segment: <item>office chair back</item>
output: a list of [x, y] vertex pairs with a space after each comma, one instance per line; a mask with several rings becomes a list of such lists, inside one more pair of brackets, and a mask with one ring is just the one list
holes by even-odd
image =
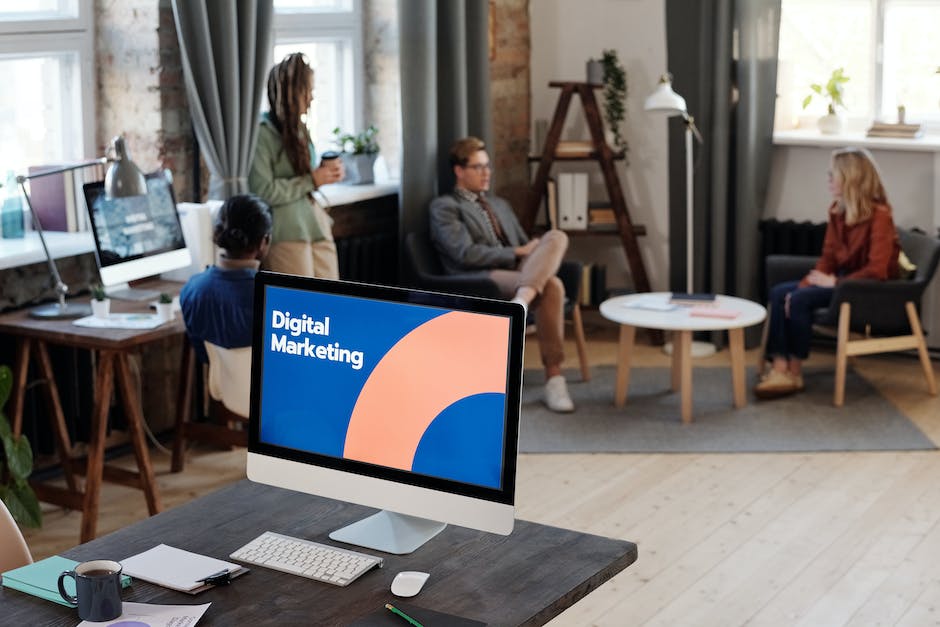
[[226, 409], [239, 416], [247, 418], [249, 416], [250, 394], [251, 348], [247, 347], [235, 348], [223, 348], [208, 342], [204, 343], [209, 360], [208, 387], [210, 396], [221, 402]]
[[29, 564], [33, 562], [28, 546], [11, 514], [4, 503], [0, 500], [0, 574], [7, 571]]

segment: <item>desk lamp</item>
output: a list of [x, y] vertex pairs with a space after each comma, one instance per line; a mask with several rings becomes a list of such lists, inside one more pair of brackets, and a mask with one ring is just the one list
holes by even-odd
[[54, 280], [58, 302], [34, 308], [30, 312], [31, 317], [46, 319], [64, 319], [84, 317], [91, 314], [90, 305], [65, 302], [68, 288], [62, 280], [45, 240], [40, 220], [32, 204], [26, 185], [29, 180], [75, 170], [94, 165], [109, 165], [105, 178], [105, 192], [109, 198], [118, 198], [143, 195], [147, 193], [146, 182], [142, 173], [128, 156], [124, 139], [119, 136], [112, 139], [111, 147], [113, 155], [40, 172], [24, 176], [17, 176], [17, 182], [20, 186], [30, 212], [35, 230], [38, 235], [47, 259], [50, 272]]
[[[686, 209], [686, 238], [687, 242], [686, 273], [686, 281], [687, 293], [693, 293], [693, 188], [694, 181], [693, 172], [693, 134], [699, 143], [703, 143], [702, 135], [694, 123], [694, 118], [688, 114], [685, 99], [673, 91], [671, 74], [667, 73], [662, 75], [654, 92], [645, 100], [644, 109], [649, 112], [662, 113], [670, 117], [678, 115], [682, 116], [685, 126]], [[714, 345], [702, 342], [693, 342], [692, 353], [695, 357], [707, 356], [715, 352]], [[671, 354], [671, 344], [667, 344], [664, 350]]]

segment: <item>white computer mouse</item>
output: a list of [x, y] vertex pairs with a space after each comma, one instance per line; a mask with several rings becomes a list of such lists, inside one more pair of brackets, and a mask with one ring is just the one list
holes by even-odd
[[429, 573], [416, 571], [402, 571], [397, 574], [393, 580], [390, 588], [392, 593], [399, 597], [411, 597], [418, 594], [429, 577]]

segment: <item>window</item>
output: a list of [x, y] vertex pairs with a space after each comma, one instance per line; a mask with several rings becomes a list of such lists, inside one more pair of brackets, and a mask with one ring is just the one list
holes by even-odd
[[940, 37], [936, 36], [936, 24], [940, 23], [940, 0], [782, 0], [779, 52], [778, 83], [780, 125], [793, 128], [803, 118], [815, 118], [825, 113], [827, 100], [815, 94], [809, 107], [803, 112], [801, 102], [810, 92], [811, 83], [825, 84], [834, 69], [842, 67], [850, 80], [845, 86], [844, 99], [851, 128], [864, 129], [874, 118], [892, 122], [897, 120], [897, 106], [905, 105], [908, 122], [923, 122], [940, 130]]
[[363, 92], [362, 15], [361, 0], [275, 0], [274, 42], [273, 55], [275, 62], [292, 52], [304, 52], [314, 69], [314, 100], [308, 115], [308, 127], [318, 152], [322, 152], [333, 147], [333, 129], [339, 127], [348, 131], [361, 128]]
[[28, 166], [75, 161], [85, 158], [94, 141], [94, 86], [91, 2], [72, 0], [33, 0], [6, 4], [0, 11], [0, 142], [0, 169], [25, 174]]

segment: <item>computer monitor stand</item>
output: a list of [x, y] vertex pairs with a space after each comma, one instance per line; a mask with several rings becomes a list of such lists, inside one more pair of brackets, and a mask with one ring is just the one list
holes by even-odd
[[113, 285], [106, 288], [106, 295], [110, 298], [121, 300], [138, 301], [154, 301], [158, 299], [160, 295], [159, 291], [145, 288], [141, 286], [132, 287], [127, 283]]
[[332, 532], [328, 535], [333, 540], [398, 555], [411, 553], [445, 529], [446, 524], [417, 517], [382, 510], [375, 514]]

